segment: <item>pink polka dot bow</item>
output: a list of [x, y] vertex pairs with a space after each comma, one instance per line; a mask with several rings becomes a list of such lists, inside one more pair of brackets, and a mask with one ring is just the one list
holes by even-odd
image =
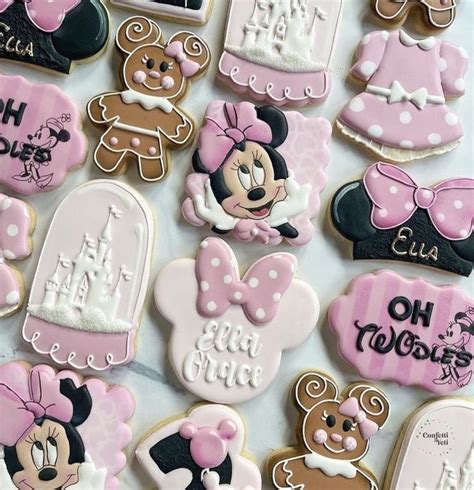
[[418, 208], [426, 210], [434, 227], [440, 235], [449, 240], [457, 241], [468, 239], [472, 232], [474, 219], [474, 179], [464, 178], [446, 180], [431, 188], [419, 188], [409, 175], [399, 168], [389, 164], [381, 163], [376, 163], [367, 170], [363, 180], [365, 188], [373, 205], [371, 220], [375, 228], [384, 230], [397, 227], [409, 220]]
[[364, 440], [369, 440], [379, 429], [378, 424], [371, 420], [367, 418], [367, 415], [365, 411], [361, 409], [358, 399], [354, 397], [351, 397], [346, 400], [339, 406], [338, 413], [344, 416], [351, 417], [358, 425], [361, 434]]
[[166, 47], [164, 51], [165, 55], [169, 56], [173, 58], [178, 62], [180, 66], [180, 70], [183, 76], [187, 78], [194, 76], [200, 70], [200, 65], [196, 62], [188, 59], [184, 49], [184, 44], [180, 41], [173, 41]]
[[209, 238], [202, 242], [196, 261], [196, 274], [199, 284], [199, 291], [197, 301], [198, 312], [203, 316], [212, 318], [220, 316], [232, 305], [241, 305], [246, 315], [251, 322], [258, 325], [262, 325], [271, 321], [277, 313], [280, 300], [293, 281], [296, 268], [296, 259], [293, 255], [285, 253], [271, 254], [261, 259], [251, 266], [241, 281], [234, 253], [223, 240], [216, 238]]

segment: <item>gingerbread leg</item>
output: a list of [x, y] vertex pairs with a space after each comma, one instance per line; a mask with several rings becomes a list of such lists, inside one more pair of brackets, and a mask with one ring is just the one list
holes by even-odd
[[94, 160], [97, 166], [103, 171], [109, 173], [119, 174], [123, 172], [124, 168], [125, 162], [126, 151], [118, 152], [111, 151], [111, 150], [101, 143], [100, 142], [95, 151], [94, 156]]
[[162, 156], [155, 159], [144, 159], [139, 157], [138, 162], [140, 176], [147, 181], [158, 181], [162, 179], [166, 174], [167, 166], [166, 160]]

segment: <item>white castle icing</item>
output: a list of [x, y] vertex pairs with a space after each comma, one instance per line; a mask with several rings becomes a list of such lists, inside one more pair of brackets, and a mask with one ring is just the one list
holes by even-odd
[[226, 45], [226, 50], [235, 55], [261, 65], [288, 72], [310, 72], [324, 70], [325, 66], [313, 59], [316, 41], [317, 23], [326, 21], [327, 13], [318, 6], [313, 9], [308, 8], [308, 0], [255, 0], [252, 16], [244, 25], [244, 38], [241, 46]]
[[[78, 255], [72, 260], [65, 258], [63, 254], [59, 253], [57, 264], [52, 276], [46, 281], [43, 302], [39, 305], [29, 305], [28, 311], [31, 315], [52, 323], [68, 327], [82, 330], [106, 332], [121, 332], [130, 330], [132, 325], [116, 318], [119, 305], [122, 297], [121, 290], [123, 283], [132, 280], [133, 274], [127, 270], [126, 265], [121, 265], [116, 279], [112, 270], [112, 222], [121, 218], [122, 212], [113, 204], [109, 209], [109, 214], [104, 228], [100, 236], [95, 240], [86, 232]], [[62, 268], [71, 269], [64, 280], [60, 281], [60, 272]]]

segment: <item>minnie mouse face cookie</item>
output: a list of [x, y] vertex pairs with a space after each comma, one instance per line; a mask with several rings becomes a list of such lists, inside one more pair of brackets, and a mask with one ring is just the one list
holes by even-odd
[[406, 172], [394, 166], [379, 162], [369, 167], [362, 180], [347, 184], [338, 191], [332, 200], [331, 211], [333, 224], [342, 235], [353, 242], [353, 259], [379, 259], [398, 260], [430, 266], [467, 276], [471, 273], [474, 259], [474, 238], [472, 233], [474, 224], [474, 179], [462, 178], [445, 180], [431, 188], [419, 187]]
[[192, 488], [198, 490], [260, 490], [262, 486], [259, 469], [253, 462], [242, 455], [245, 441], [245, 428], [240, 416], [231, 408], [221, 405], [201, 405], [195, 407], [186, 415], [167, 423], [162, 424], [142, 441], [136, 452], [139, 461], [158, 488], [181, 490]]
[[383, 392], [368, 383], [360, 382], [349, 385], [341, 395], [334, 380], [320, 371], [308, 371], [299, 377], [294, 387], [294, 400], [299, 413], [296, 428], [296, 434], [299, 446], [277, 450], [268, 459], [268, 465], [273, 485], [279, 489], [319, 488], [324, 489], [367, 489], [378, 488], [377, 479], [370, 470], [359, 462], [368, 453], [370, 440], [386, 423], [390, 413], [390, 404]]
[[121, 79], [124, 86], [124, 91], [106, 93], [93, 98], [88, 105], [88, 116], [94, 124], [105, 129], [94, 155], [95, 164], [106, 173], [117, 175], [124, 173], [128, 162], [136, 163], [141, 177], [146, 181], [157, 181], [162, 179], [168, 170], [168, 150], [182, 148], [191, 143], [194, 131], [194, 123], [176, 104], [186, 95], [191, 80], [200, 76], [207, 70], [210, 60], [210, 49], [199, 36], [189, 32], [177, 32], [167, 43], [163, 42], [161, 30], [155, 22], [144, 17], [131, 17], [118, 28], [116, 43], [123, 56]]
[[62, 74], [69, 74], [75, 62], [83, 62], [100, 54], [106, 46], [109, 35], [109, 19], [107, 10], [100, 0], [58, 0], [54, 1], [34, 0], [21, 1], [11, 0], [3, 0], [0, 5], [0, 58], [7, 60], [29, 64]]
[[320, 206], [320, 194], [327, 181], [324, 170], [330, 159], [328, 145], [331, 134], [331, 127], [328, 121], [322, 118], [307, 118], [296, 112], [283, 112], [272, 106], [257, 107], [248, 102], [233, 104], [217, 100], [208, 106], [204, 124], [199, 134], [198, 147], [193, 156], [193, 173], [186, 178], [186, 189], [189, 196], [183, 204], [183, 214], [186, 220], [196, 226], [210, 225], [215, 233], [222, 234], [232, 232], [239, 241], [249, 242], [256, 240], [266, 244], [277, 245], [284, 239], [293, 245], [302, 245], [311, 240], [314, 228], [310, 220], [318, 213]]
[[134, 411], [134, 402], [127, 389], [117, 386], [110, 387], [100, 380], [91, 378], [84, 380], [71, 371], [56, 372], [46, 365], [30, 366], [20, 362], [11, 362], [0, 367], [0, 450], [0, 487], [4, 490], [26, 489], [69, 490], [102, 490], [119, 488], [117, 475], [125, 465], [126, 461], [123, 451], [133, 438], [127, 423]]
[[319, 303], [316, 295], [308, 284], [294, 278], [296, 270], [296, 257], [287, 253], [278, 253], [267, 256], [253, 264], [241, 279], [234, 254], [222, 239], [208, 238], [202, 242], [196, 260], [182, 259], [171, 263], [162, 270], [155, 285], [155, 298], [159, 311], [174, 326], [169, 348], [170, 363], [178, 378], [189, 391], [204, 399], [218, 403], [232, 404], [245, 401], [255, 397], [266, 389], [276, 376], [284, 350], [296, 347], [306, 340], [315, 326], [319, 313]]

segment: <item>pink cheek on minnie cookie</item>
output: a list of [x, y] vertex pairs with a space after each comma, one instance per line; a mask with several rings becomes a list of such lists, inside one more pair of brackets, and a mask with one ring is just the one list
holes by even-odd
[[325, 430], [320, 429], [316, 431], [313, 436], [313, 439], [316, 444], [324, 444], [327, 440], [328, 436]]
[[168, 90], [174, 87], [175, 83], [173, 78], [169, 76], [166, 76], [162, 79], [161, 84], [162, 88], [166, 90]]
[[132, 78], [133, 82], [137, 84], [141, 84], [146, 80], [147, 76], [145, 72], [140, 70], [137, 71], [132, 74]]
[[355, 438], [351, 437], [345, 437], [342, 442], [344, 449], [349, 452], [354, 451], [357, 447], [357, 442]]

